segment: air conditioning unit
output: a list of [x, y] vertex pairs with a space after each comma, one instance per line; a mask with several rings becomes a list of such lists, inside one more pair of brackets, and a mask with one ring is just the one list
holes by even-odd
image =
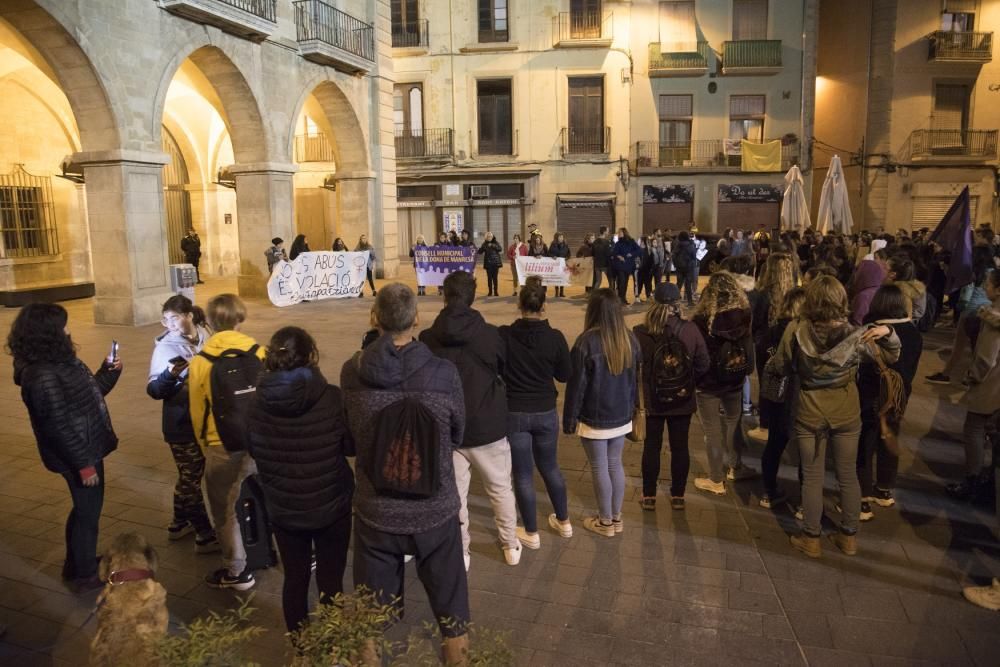
[[474, 185], [470, 187], [471, 191], [471, 198], [476, 199], [480, 199], [489, 198], [490, 194], [490, 185]]

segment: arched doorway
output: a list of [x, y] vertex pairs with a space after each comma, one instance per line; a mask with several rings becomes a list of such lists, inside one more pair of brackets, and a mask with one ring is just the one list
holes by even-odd
[[163, 168], [163, 184], [165, 211], [167, 220], [167, 238], [170, 262], [175, 264], [184, 262], [184, 256], [180, 249], [181, 240], [192, 226], [192, 221], [190, 195], [186, 188], [189, 183], [189, 174], [184, 157], [176, 140], [167, 128], [162, 127], [162, 149], [170, 158], [170, 162]]

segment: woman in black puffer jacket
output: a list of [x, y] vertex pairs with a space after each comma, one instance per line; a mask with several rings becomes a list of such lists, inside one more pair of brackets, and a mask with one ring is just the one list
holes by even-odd
[[317, 581], [321, 601], [329, 600], [342, 591], [350, 533], [351, 505], [355, 479], [345, 457], [349, 452], [350, 438], [343, 416], [343, 403], [340, 389], [328, 383], [318, 368], [318, 352], [311, 336], [299, 327], [285, 327], [276, 332], [269, 343], [263, 371], [258, 381], [255, 402], [249, 416], [249, 452], [254, 458], [284, 569], [283, 610], [287, 629], [294, 632], [308, 616], [308, 594], [311, 575], [311, 554], [315, 544]]
[[104, 495], [103, 459], [116, 449], [118, 442], [104, 398], [116, 384], [122, 369], [120, 359], [104, 360], [96, 374], [92, 374], [83, 362], [77, 358], [74, 345], [66, 328], [68, 319], [65, 309], [55, 304], [32, 304], [23, 308], [13, 323], [7, 342], [7, 350], [14, 358], [14, 383], [21, 387], [21, 396], [28, 410], [42, 460], [48, 470], [62, 475], [67, 480], [73, 505], [66, 524], [66, 555], [62, 572], [64, 579], [73, 581], [79, 593], [102, 586], [97, 573], [97, 555], [98, 529]]

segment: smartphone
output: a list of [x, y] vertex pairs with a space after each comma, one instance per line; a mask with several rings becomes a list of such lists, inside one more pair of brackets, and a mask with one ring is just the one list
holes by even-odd
[[180, 365], [182, 364], [187, 365], [189, 361], [182, 356], [176, 356], [167, 362], [172, 366]]
[[118, 359], [119, 351], [119, 343], [116, 339], [112, 341], [110, 356], [109, 354], [109, 360], [113, 362]]

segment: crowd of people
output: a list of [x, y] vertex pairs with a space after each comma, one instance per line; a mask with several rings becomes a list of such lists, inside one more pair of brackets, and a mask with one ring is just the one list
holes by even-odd
[[[546, 318], [547, 289], [534, 277], [516, 291], [518, 320], [496, 328], [475, 308], [476, 278], [460, 270], [447, 276], [442, 289], [444, 306], [431, 325], [420, 332], [416, 293], [401, 283], [387, 283], [375, 294], [372, 328], [333, 386], [318, 369], [319, 350], [308, 331], [284, 326], [263, 346], [241, 331], [248, 310], [235, 294], [214, 296], [203, 311], [180, 294], [167, 299], [149, 367], [147, 393], [162, 404], [162, 431], [178, 469], [169, 538], [177, 541], [192, 533], [198, 553], [221, 552], [220, 566], [205, 578], [209, 586], [247, 591], [254, 583], [234, 509], [244, 481], [253, 474], [261, 485], [284, 570], [283, 608], [289, 632], [308, 620], [307, 596], [313, 564], [322, 601], [342, 591], [349, 544], [353, 541], [354, 584], [368, 586], [386, 602], [402, 599], [404, 562], [412, 557], [443, 635], [447, 664], [462, 664], [470, 615], [466, 573], [472, 566], [468, 503], [473, 469], [492, 507], [500, 552], [507, 565], [518, 566], [523, 551], [575, 535], [558, 456], [559, 435], [577, 436], [591, 466], [594, 510], [579, 526], [609, 540], [623, 533], [625, 439], [643, 443], [641, 510], [656, 512], [664, 437], [670, 452], [669, 506], [683, 512], [690, 468], [689, 431], [696, 414], [704, 437], [708, 465], [692, 484], [699, 491], [722, 496], [732, 484], [760, 477], [759, 506], [795, 512], [801, 523], [789, 546], [815, 559], [823, 556], [823, 492], [827, 449], [833, 456], [840, 508], [830, 542], [847, 556], [859, 553], [859, 525], [894, 505], [900, 428], [923, 348], [923, 333], [938, 322], [956, 329], [951, 359], [927, 381], [965, 384], [966, 477], [947, 489], [957, 498], [977, 502], [994, 490], [988, 435], [1000, 403], [1000, 275], [996, 240], [988, 229], [977, 231], [972, 283], [958, 286], [947, 281], [950, 256], [922, 233], [894, 235], [725, 233], [717, 246], [719, 267], [696, 294], [699, 256], [691, 235], [654, 233], [637, 241], [623, 228], [613, 240], [604, 227], [577, 252], [595, 257], [582, 334], [572, 344]], [[113, 352], [93, 374], [77, 357], [64, 308], [36, 303], [20, 310], [8, 337], [8, 347], [46, 468], [65, 477], [74, 506], [67, 522], [64, 576], [83, 591], [99, 587], [96, 548], [104, 485], [103, 461], [118, 445], [104, 397], [115, 386], [123, 365]], [[534, 233], [527, 244], [515, 236], [505, 255], [570, 254], [561, 233], [548, 246]], [[477, 251], [484, 253], [489, 295], [496, 295], [504, 247], [490, 234]], [[629, 278], [650, 300], [641, 323], [630, 330], [625, 320]], [[538, 470], [551, 505], [545, 538], [539, 526], [534, 474]], [[979, 605], [1000, 610], [1000, 583], [965, 591]], [[798, 454], [798, 484], [782, 483], [777, 472], [786, 449]], [[760, 473], [744, 460], [751, 440], [764, 442]], [[468, 236], [442, 236], [439, 243], [470, 243]], [[301, 235], [291, 252], [309, 250]], [[557, 383], [565, 383], [561, 417]]]

